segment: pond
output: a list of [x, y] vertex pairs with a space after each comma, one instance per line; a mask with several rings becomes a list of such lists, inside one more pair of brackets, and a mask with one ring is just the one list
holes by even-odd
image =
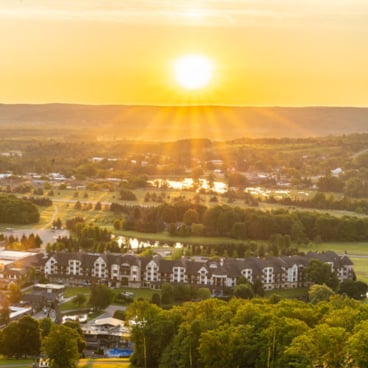
[[227, 192], [228, 188], [227, 184], [219, 181], [215, 181], [211, 183], [205, 179], [199, 179], [196, 184], [192, 178], [185, 178], [181, 180], [157, 179], [149, 181], [147, 182], [158, 188], [165, 187], [178, 190], [191, 189], [196, 188], [197, 193], [200, 189], [206, 190], [210, 190], [217, 193], [223, 193]]

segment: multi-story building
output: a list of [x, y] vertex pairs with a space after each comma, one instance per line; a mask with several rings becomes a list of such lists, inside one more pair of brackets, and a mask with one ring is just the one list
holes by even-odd
[[47, 255], [40, 264], [40, 271], [44, 273], [47, 279], [52, 282], [60, 282], [71, 285], [97, 283], [102, 283], [112, 286], [122, 286], [160, 288], [163, 283], [184, 284], [190, 284], [217, 289], [236, 286], [242, 278], [252, 283], [257, 279], [261, 281], [265, 291], [280, 288], [292, 288], [309, 286], [305, 278], [304, 269], [313, 258], [329, 265], [340, 281], [354, 278], [353, 264], [347, 255], [339, 256], [332, 251], [321, 253], [309, 253], [305, 256], [290, 256], [270, 257], [265, 259], [252, 257], [243, 259], [225, 258], [214, 259], [202, 257], [184, 257], [178, 260], [166, 260], [159, 256], [149, 257], [141, 257], [137, 255], [125, 254], [55, 253]]
[[6, 250], [0, 250], [0, 288], [6, 289], [10, 282], [14, 282], [21, 283], [27, 279], [28, 271], [32, 268], [37, 266], [42, 258], [41, 254], [33, 252], [29, 252]]

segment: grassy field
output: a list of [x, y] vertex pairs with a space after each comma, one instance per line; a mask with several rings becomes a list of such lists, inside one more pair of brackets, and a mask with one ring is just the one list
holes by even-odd
[[268, 291], [265, 292], [265, 296], [268, 297], [275, 294], [280, 296], [282, 299], [287, 298], [285, 299], [298, 298], [304, 298], [308, 296], [308, 288], [296, 288], [294, 289], [280, 289]]
[[129, 288], [126, 287], [122, 288], [116, 289], [116, 292], [119, 292], [126, 291], [134, 293], [134, 300], [142, 299], [150, 301], [152, 299], [152, 295], [156, 293], [159, 293], [160, 295], [160, 290], [155, 290], [147, 288]]
[[104, 368], [106, 367], [111, 368], [130, 367], [130, 363], [128, 359], [118, 358], [120, 359], [81, 359], [78, 364], [77, 368]]
[[365, 282], [368, 283], [368, 257], [366, 258], [364, 258], [350, 257], [352, 261], [354, 264], [354, 269], [357, 276], [357, 279]]
[[[40, 214], [40, 219], [39, 223], [33, 226], [38, 229], [45, 228], [51, 228], [52, 219], [60, 218], [64, 223], [68, 219], [78, 216], [85, 218], [87, 221], [94, 222], [100, 226], [104, 226], [112, 230], [113, 223], [116, 218], [112, 213], [108, 211], [104, 203], [116, 202], [121, 204], [138, 205], [147, 205], [154, 206], [160, 204], [157, 202], [145, 202], [144, 200], [146, 193], [155, 193], [160, 196], [167, 202], [172, 202], [177, 198], [181, 198], [187, 200], [191, 200], [198, 194], [193, 191], [189, 191], [172, 189], [161, 190], [160, 189], [148, 188], [132, 190], [138, 199], [135, 201], [122, 201], [118, 192], [85, 190], [62, 190], [54, 189], [54, 195], [50, 197], [53, 201], [53, 206], [45, 208], [39, 206]], [[311, 191], [289, 190], [268, 190], [256, 188], [253, 196], [263, 198], [271, 195], [278, 199], [282, 197], [289, 196], [293, 198], [303, 199], [312, 198], [315, 192]], [[208, 207], [227, 204], [243, 208], [249, 207], [244, 201], [238, 199], [229, 204], [227, 198], [221, 195], [207, 194], [200, 194], [200, 203]], [[283, 208], [293, 210], [298, 208], [260, 202], [258, 209], [266, 211], [274, 209]], [[335, 216], [364, 216], [359, 214], [346, 211], [322, 210], [315, 210], [318, 212], [328, 213]], [[77, 201], [84, 203], [90, 203], [93, 209], [83, 208], [77, 211], [74, 207]], [[3, 227], [13, 227], [16, 229], [22, 229], [29, 228], [29, 226], [15, 225], [10, 224]], [[96, 211], [94, 209], [96, 202], [102, 202], [102, 210]], [[216, 203], [211, 200], [215, 195], [217, 199]]]
[[[111, 368], [130, 367], [129, 359], [121, 358], [118, 359], [114, 358], [106, 358], [102, 359], [81, 359], [78, 363], [77, 368], [103, 368], [107, 367]], [[32, 360], [12, 359], [0, 359], [0, 367], [9, 367], [13, 366], [15, 368], [28, 368], [32, 367]]]
[[[78, 294], [82, 294], [86, 296], [86, 302], [79, 307], [71, 300], [67, 302], [60, 305], [60, 309], [62, 312], [69, 311], [77, 310], [89, 307], [88, 301], [90, 296], [90, 287], [72, 287], [66, 289], [64, 294], [65, 298], [67, 298], [78, 295]], [[116, 295], [124, 291], [126, 291], [134, 293], [134, 300], [142, 299], [150, 301], [154, 293], [160, 293], [160, 290], [154, 290], [146, 288], [131, 288], [124, 287], [118, 288], [113, 290]]]
[[0, 367], [4, 366], [8, 366], [13, 365], [16, 367], [21, 368], [28, 368], [32, 366], [32, 360], [30, 359], [10, 359], [0, 358]]

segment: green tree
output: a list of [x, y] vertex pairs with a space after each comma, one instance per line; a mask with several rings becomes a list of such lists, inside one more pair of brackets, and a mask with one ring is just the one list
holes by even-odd
[[21, 332], [20, 331], [18, 322], [13, 321], [8, 325], [1, 331], [0, 340], [0, 353], [6, 356], [10, 357], [14, 356], [18, 357], [22, 356], [19, 350]]
[[368, 348], [367, 350], [368, 342], [368, 321], [362, 321], [357, 327], [354, 331], [353, 335], [349, 338], [348, 343], [348, 353], [354, 362], [356, 367], [362, 368], [366, 368], [368, 365]]
[[22, 296], [22, 293], [20, 288], [18, 284], [14, 282], [10, 282], [8, 286], [8, 296], [9, 300], [12, 304], [16, 304], [17, 303], [21, 300]]
[[26, 315], [21, 318], [18, 323], [20, 334], [19, 344], [20, 349], [19, 350], [26, 359], [28, 356], [32, 356], [39, 355], [40, 350], [41, 346], [41, 336], [39, 322], [30, 316]]
[[168, 283], [164, 283], [161, 288], [161, 303], [165, 305], [169, 305], [173, 303], [174, 301], [174, 289], [172, 285]]
[[197, 294], [198, 298], [202, 300], [209, 299], [211, 297], [211, 293], [210, 289], [202, 287], [197, 290]]
[[123, 188], [123, 189], [120, 190], [120, 199], [123, 200], [129, 201], [133, 201], [137, 200], [137, 198], [135, 194], [131, 191]]
[[68, 321], [63, 325], [70, 328], [74, 330], [78, 333], [79, 337], [77, 342], [78, 344], [78, 351], [80, 355], [82, 354], [86, 346], [86, 343], [84, 339], [84, 335], [82, 330], [78, 321]]
[[203, 368], [243, 367], [254, 367], [257, 359], [257, 348], [252, 337], [254, 334], [254, 329], [250, 326], [227, 326], [214, 330], [205, 331], [201, 334], [199, 348], [200, 359], [203, 363]]
[[259, 352], [259, 360], [263, 365], [265, 367], [277, 367], [282, 368], [288, 366], [289, 360], [284, 351], [289, 347], [293, 339], [308, 331], [308, 326], [305, 322], [290, 316], [285, 317], [283, 316], [277, 316], [277, 313], [272, 313], [272, 318], [268, 326], [263, 329], [260, 333], [258, 346]]
[[309, 298], [310, 302], [314, 304], [323, 301], [328, 301], [330, 297], [331, 296], [335, 294], [333, 290], [327, 286], [325, 285], [314, 284], [309, 288], [308, 293]]
[[59, 217], [58, 219], [57, 217], [57, 220], [53, 221], [53, 227], [58, 228], [56, 229], [61, 229], [62, 227], [62, 222]]
[[240, 284], [234, 287], [234, 295], [239, 298], [246, 299], [251, 299], [254, 295], [252, 288], [252, 286], [248, 284]]
[[77, 305], [79, 307], [80, 307], [84, 304], [86, 303], [87, 299], [85, 295], [83, 294], [77, 294], [73, 300], [73, 303]]
[[331, 289], [336, 290], [338, 283], [338, 279], [336, 273], [332, 271], [330, 265], [327, 264], [313, 258], [305, 268], [305, 273], [307, 280], [320, 285], [324, 284], [331, 288]]
[[257, 278], [253, 282], [252, 287], [254, 295], [262, 297], [265, 293], [262, 282], [261, 280]]
[[351, 280], [347, 279], [342, 282], [339, 287], [338, 291], [340, 294], [344, 294], [352, 298], [359, 300], [365, 299], [368, 291], [368, 286], [365, 282], [361, 281]]
[[41, 343], [40, 331], [38, 322], [30, 316], [24, 316], [18, 321], [12, 322], [2, 331], [1, 338], [1, 343], [0, 350], [3, 355], [20, 357], [22, 356], [26, 358], [30, 355], [38, 355], [40, 351]]
[[346, 342], [348, 335], [344, 329], [340, 327], [331, 327], [325, 324], [321, 324], [298, 336], [294, 339], [286, 350], [286, 352], [289, 356], [289, 366], [294, 367], [319, 367], [332, 368], [345, 367], [346, 351]]
[[0, 326], [2, 325], [6, 325], [9, 323], [10, 319], [10, 312], [9, 303], [7, 299], [5, 297], [4, 300], [2, 304], [2, 308], [0, 310]]
[[46, 318], [42, 318], [39, 322], [41, 337], [44, 338], [48, 335], [52, 326], [52, 322], [50, 318], [48, 317], [44, 317]]
[[134, 365], [140, 367], [157, 367], [162, 354], [164, 350], [168, 345], [173, 337], [176, 330], [177, 311], [165, 311], [156, 306], [145, 301], [136, 301], [128, 306], [126, 314], [128, 320], [134, 320], [131, 334], [131, 338], [135, 346], [135, 350], [131, 360]]
[[193, 224], [194, 223], [198, 223], [199, 219], [199, 217], [198, 212], [194, 209], [190, 208], [184, 213], [183, 218], [183, 222], [187, 225], [189, 226]]
[[46, 338], [43, 347], [45, 352], [50, 359], [52, 363], [52, 368], [75, 368], [75, 362], [79, 359], [78, 342], [80, 337], [77, 331], [69, 327], [54, 324], [51, 328], [49, 335]]
[[228, 185], [230, 189], [232, 187], [242, 190], [247, 186], [248, 182], [247, 178], [243, 174], [236, 172], [231, 174], [228, 177]]
[[159, 306], [161, 303], [161, 299], [160, 294], [156, 293], [154, 293], [153, 295], [152, 293], [151, 302], [151, 303]]
[[109, 305], [111, 304], [114, 295], [112, 290], [107, 287], [108, 286], [102, 285], [96, 285], [98, 286], [93, 286], [91, 289], [91, 294], [89, 302], [95, 309], [100, 310], [105, 308]]

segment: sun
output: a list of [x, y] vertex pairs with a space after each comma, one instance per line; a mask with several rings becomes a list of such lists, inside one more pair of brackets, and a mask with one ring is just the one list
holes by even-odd
[[211, 60], [204, 56], [195, 54], [190, 54], [178, 58], [174, 63], [174, 75], [175, 79], [180, 86], [188, 90], [195, 90], [203, 88], [207, 86], [211, 82], [213, 75], [213, 64]]

